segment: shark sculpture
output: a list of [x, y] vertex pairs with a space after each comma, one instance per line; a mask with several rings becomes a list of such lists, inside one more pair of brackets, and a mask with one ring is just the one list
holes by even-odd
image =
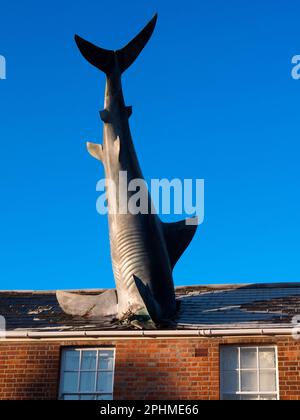
[[[107, 184], [107, 196], [109, 212], [109, 228], [112, 263], [117, 290], [111, 290], [98, 295], [86, 295], [64, 292], [57, 292], [57, 297], [61, 307], [68, 314], [95, 318], [113, 314], [120, 320], [129, 317], [145, 317], [157, 325], [172, 319], [176, 312], [176, 303], [172, 272], [175, 265], [193, 238], [198, 224], [185, 221], [167, 224], [162, 222], [156, 213], [147, 188], [141, 199], [147, 200], [149, 211], [137, 214], [115, 211], [113, 204], [119, 209], [120, 196], [114, 197], [120, 186], [120, 172], [126, 172], [128, 183], [135, 179], [142, 179], [143, 177], [134, 147], [129, 126], [129, 119], [132, 113], [132, 107], [126, 106], [123, 94], [121, 76], [133, 63], [150, 39], [157, 22], [157, 14], [145, 28], [125, 47], [116, 51], [99, 48], [76, 35], [75, 40], [80, 51], [86, 60], [106, 74], [106, 85], [104, 110], [99, 113], [104, 124], [103, 145], [87, 143], [89, 153], [103, 163], [107, 180], [112, 180], [116, 188], [112, 188]], [[127, 191], [128, 201], [133, 193]], [[129, 188], [127, 184], [122, 188]]]

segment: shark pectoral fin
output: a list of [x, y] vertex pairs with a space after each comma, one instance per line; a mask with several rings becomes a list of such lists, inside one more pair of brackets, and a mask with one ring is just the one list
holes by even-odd
[[90, 295], [60, 291], [56, 291], [56, 296], [59, 304], [61, 308], [66, 314], [74, 316], [78, 316], [90, 318], [99, 318], [107, 316], [112, 316], [116, 315], [117, 311], [117, 295], [115, 289], [109, 290], [99, 295]]
[[134, 275], [134, 280], [135, 284], [145, 306], [145, 308], [147, 312], [145, 315], [148, 313], [149, 317], [155, 322], [158, 322], [160, 317], [160, 311], [159, 306], [152, 294], [148, 286], [147, 286], [143, 283], [141, 279]]
[[198, 219], [197, 217], [188, 219], [178, 222], [172, 223], [163, 223], [164, 234], [169, 255], [170, 261], [172, 268], [174, 268], [176, 264], [190, 243], [194, 236], [196, 232], [198, 225]]
[[88, 151], [92, 157], [93, 157], [103, 162], [103, 146], [99, 144], [95, 144], [90, 142], [87, 142], [87, 147]]

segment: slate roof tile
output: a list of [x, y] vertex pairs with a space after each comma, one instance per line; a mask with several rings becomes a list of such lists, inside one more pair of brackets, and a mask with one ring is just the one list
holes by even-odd
[[[300, 283], [281, 283], [280, 284], [226, 285], [194, 286], [176, 288], [176, 294], [179, 306], [174, 328], [179, 329], [190, 329], [219, 327], [220, 328], [236, 328], [263, 327], [267, 325], [282, 326], [290, 326], [294, 316], [300, 314]], [[0, 291], [0, 314], [6, 319], [6, 327], [8, 331], [24, 330], [35, 331], [59, 331], [104, 330], [127, 329], [110, 317], [97, 320], [69, 316], [62, 312], [56, 298], [55, 292], [42, 291], [38, 292], [34, 291]], [[87, 291], [78, 291], [83, 294], [91, 293]], [[103, 293], [102, 289], [92, 293]]]

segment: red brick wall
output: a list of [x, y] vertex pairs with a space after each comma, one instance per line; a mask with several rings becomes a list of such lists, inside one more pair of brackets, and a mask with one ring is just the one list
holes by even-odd
[[278, 362], [279, 368], [280, 390], [280, 396], [281, 400], [300, 400], [300, 342], [294, 340], [291, 338], [288, 340], [280, 340], [278, 343]]
[[31, 342], [0, 342], [0, 399], [57, 399], [60, 364], [60, 349], [67, 346], [116, 346], [115, 399], [206, 399], [215, 400], [219, 399], [219, 347], [223, 344], [242, 344], [265, 345], [277, 344], [280, 382], [280, 393], [281, 399], [287, 399], [300, 400], [300, 342], [294, 341], [291, 337], [279, 338], [235, 338], [221, 339], [217, 338], [151, 339], [99, 341]]
[[59, 345], [46, 343], [31, 344], [13, 342], [9, 344], [0, 343], [0, 399], [52, 399], [56, 398], [58, 378], [60, 353]]

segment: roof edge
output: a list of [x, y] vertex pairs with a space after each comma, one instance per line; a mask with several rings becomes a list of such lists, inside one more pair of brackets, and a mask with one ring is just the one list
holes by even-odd
[[0, 343], [10, 339], [73, 339], [80, 338], [91, 339], [104, 338], [108, 339], [123, 338], [166, 338], [189, 337], [202, 337], [225, 336], [261, 336], [292, 335], [294, 331], [294, 327], [273, 328], [252, 328], [220, 329], [216, 328], [209, 329], [187, 330], [152, 330], [126, 331], [122, 330], [118, 331], [69, 331], [57, 332], [17, 331], [7, 331], [5, 337], [0, 339]]

